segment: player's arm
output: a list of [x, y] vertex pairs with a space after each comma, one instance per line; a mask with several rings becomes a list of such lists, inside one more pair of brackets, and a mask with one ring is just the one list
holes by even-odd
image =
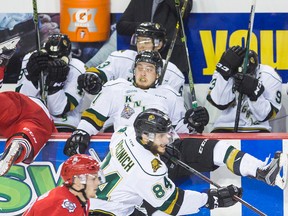
[[259, 121], [266, 121], [275, 118], [275, 117], [281, 108], [282, 104], [282, 96], [281, 92], [282, 88], [282, 80], [280, 76], [271, 68], [269, 67], [271, 69], [271, 73], [268, 73], [262, 72], [262, 79], [261, 77], [262, 82], [259, 85], [263, 86], [263, 93], [261, 93], [261, 87], [256, 86], [259, 90], [259, 94], [255, 94], [253, 90], [253, 93], [255, 98], [250, 99], [248, 100], [249, 106], [253, 114], [257, 119]]
[[245, 49], [239, 46], [233, 46], [225, 51], [222, 55], [220, 60], [216, 66], [216, 70], [213, 75], [210, 84], [209, 91], [207, 96], [207, 100], [214, 106], [221, 110], [223, 110], [227, 108], [233, 103], [235, 99], [235, 95], [232, 88], [233, 86], [233, 76], [238, 72], [238, 68], [242, 65], [245, 53]]
[[60, 116], [65, 114], [70, 111], [74, 110], [79, 104], [83, 96], [83, 92], [78, 89], [77, 84], [77, 79], [79, 75], [84, 72], [84, 63], [78, 60], [73, 60], [68, 64], [61, 59], [57, 59], [52, 61], [49, 65], [48, 70], [48, 75], [46, 80], [46, 84], [48, 88], [47, 105], [49, 110], [52, 115], [56, 116]]
[[90, 136], [95, 135], [101, 130], [105, 122], [108, 118], [110, 114], [111, 106], [113, 102], [114, 98], [113, 96], [113, 92], [111, 92], [109, 87], [107, 88], [104, 87], [102, 90], [94, 99], [91, 104], [89, 108], [85, 110], [82, 114], [80, 122], [77, 127], [77, 130], [72, 133], [71, 137], [67, 139], [64, 149], [64, 155], [71, 156], [78, 153], [84, 154], [90, 142]]

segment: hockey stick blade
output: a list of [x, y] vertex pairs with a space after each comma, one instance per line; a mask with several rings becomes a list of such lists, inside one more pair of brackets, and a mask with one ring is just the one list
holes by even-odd
[[280, 171], [276, 177], [275, 181], [275, 185], [276, 185], [282, 189], [284, 190], [286, 188], [287, 184], [287, 180], [288, 166], [288, 155], [284, 153], [283, 152], [280, 156], [279, 163], [280, 169], [282, 169], [282, 176], [280, 175]]
[[4, 49], [9, 50], [15, 49], [21, 38], [19, 37], [21, 36], [16, 36], [10, 39], [0, 43], [0, 54], [4, 52], [2, 51], [4, 51], [6, 50]]

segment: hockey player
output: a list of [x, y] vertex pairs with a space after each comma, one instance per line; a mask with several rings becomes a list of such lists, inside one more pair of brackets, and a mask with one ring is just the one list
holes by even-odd
[[41, 98], [39, 82], [41, 73], [46, 74], [45, 89], [47, 93], [47, 106], [49, 111], [53, 117], [56, 126], [59, 132], [65, 132], [74, 131], [80, 121], [81, 113], [81, 108], [79, 105], [82, 101], [84, 95], [83, 91], [78, 88], [77, 79], [79, 75], [85, 72], [84, 63], [77, 59], [71, 57], [71, 43], [67, 35], [59, 34], [51, 34], [48, 38], [41, 51], [27, 54], [23, 59], [22, 68], [17, 85], [16, 91], [26, 95]]
[[[266, 165], [267, 161], [263, 162], [254, 157], [249, 154], [239, 150], [228, 144], [227, 141], [209, 140], [186, 138], [182, 140], [177, 140], [172, 144], [175, 135], [171, 126], [171, 122], [166, 114], [156, 109], [147, 109], [138, 115], [134, 123], [135, 133], [132, 127], [123, 127], [113, 134], [110, 144], [110, 151], [104, 160], [103, 171], [107, 179], [114, 179], [121, 179], [121, 181], [113, 181], [115, 188], [108, 183], [110, 190], [105, 187], [97, 190], [97, 198], [110, 201], [106, 202], [92, 199], [91, 204], [91, 215], [99, 215], [99, 208], [117, 215], [129, 215], [132, 211], [133, 207], [141, 202], [143, 198], [147, 201], [145, 205], [149, 216], [158, 209], [172, 215], [184, 215], [197, 212], [200, 207], [204, 205], [212, 210], [215, 207], [227, 207], [236, 202], [230, 196], [234, 188], [236, 195], [241, 195], [241, 190], [234, 186], [223, 187], [217, 190], [209, 190], [207, 195], [194, 192], [192, 195], [190, 191], [183, 191], [178, 188], [176, 192], [172, 193], [175, 188], [171, 178], [167, 177], [167, 170], [166, 163], [163, 159], [167, 160], [171, 155], [171, 149], [182, 152], [182, 160], [195, 169], [199, 171], [212, 171], [216, 169], [220, 166], [226, 166], [232, 172], [237, 175], [255, 178], [273, 186], [277, 185], [283, 189], [285, 188], [287, 181], [287, 155], [277, 151], [272, 161]], [[279, 174], [282, 168], [283, 172], [283, 179]], [[147, 202], [153, 206], [148, 207]], [[176, 170], [181, 171], [178, 166]], [[224, 198], [225, 193], [228, 197]], [[135, 203], [137, 199], [138, 196], [138, 203]], [[191, 194], [193, 197], [188, 198]], [[166, 149], [170, 149], [169, 153]]]
[[23, 216], [49, 215], [54, 216], [68, 216], [72, 215], [79, 216], [89, 216], [88, 211], [90, 204], [89, 198], [95, 198], [95, 192], [98, 187], [100, 183], [104, 183], [105, 179], [100, 168], [99, 163], [90, 156], [86, 155], [78, 154], [71, 157], [65, 161], [61, 169], [61, 176], [64, 182], [62, 186], [57, 187], [39, 197], [26, 212], [24, 212]]
[[207, 111], [203, 106], [196, 109], [185, 111], [183, 97], [168, 85], [161, 85], [157, 86], [158, 79], [161, 75], [163, 62], [160, 54], [156, 51], [141, 51], [136, 57], [134, 67], [134, 84], [124, 79], [119, 79], [107, 82], [103, 87], [102, 91], [97, 95], [91, 104], [90, 108], [83, 112], [80, 122], [77, 129], [67, 141], [64, 149], [64, 153], [69, 156], [77, 153], [84, 153], [90, 141], [90, 136], [98, 133], [102, 128], [105, 122], [108, 118], [114, 123], [114, 129], [124, 125], [132, 125], [137, 115], [142, 111], [151, 107], [160, 109], [169, 115], [173, 125], [179, 133], [197, 132], [201, 133], [209, 120], [209, 116]]
[[[1, 135], [7, 138], [5, 149], [0, 158], [0, 176], [1, 176], [7, 173], [12, 165], [18, 163], [23, 162], [29, 164], [31, 163], [41, 149], [49, 139], [52, 133], [57, 131], [54, 125], [52, 118], [44, 104], [38, 99], [25, 96], [16, 92], [2, 92], [0, 95], [1, 106], [0, 107], [0, 131]], [[13, 48], [9, 47], [1, 48], [0, 61], [0, 79], [3, 79], [5, 70], [9, 60], [15, 51], [15, 47], [17, 43], [15, 43]], [[2, 85], [1, 81], [0, 88]]]
[[211, 209], [219, 207], [228, 207], [233, 205], [237, 202], [233, 198], [234, 195], [242, 197], [242, 189], [233, 185], [216, 189], [209, 189], [205, 192], [200, 192], [188, 190], [183, 190], [175, 186], [173, 182], [168, 176], [168, 170], [165, 164], [159, 156], [165, 153], [166, 146], [172, 143], [175, 135], [172, 123], [167, 115], [156, 109], [148, 109], [139, 114], [135, 120], [133, 126], [123, 127], [113, 134], [111, 140], [109, 147], [110, 151], [104, 160], [102, 167], [107, 183], [104, 187], [99, 188], [96, 194], [98, 199], [91, 199], [90, 215], [100, 216], [107, 215], [111, 215], [124, 216], [131, 215], [136, 205], [140, 205], [144, 199], [159, 210], [171, 215], [186, 215], [196, 213], [203, 207]]
[[219, 62], [216, 66], [216, 70], [213, 75], [210, 85], [210, 90], [207, 99], [210, 103], [222, 111], [220, 116], [216, 120], [212, 132], [233, 132], [237, 106], [238, 92], [243, 94], [244, 96], [242, 100], [238, 132], [271, 132], [271, 127], [269, 124], [269, 120], [273, 119], [281, 108], [281, 101], [282, 79], [273, 68], [267, 65], [259, 64], [258, 55], [252, 50], [249, 51], [247, 73], [245, 74], [238, 72], [238, 68], [242, 65], [245, 53], [245, 49], [235, 45], [224, 52]]
[[[87, 69], [85, 74], [79, 76], [78, 83], [84, 89], [91, 94], [97, 94], [101, 90], [102, 84], [110, 80], [114, 80], [118, 78], [122, 78], [131, 81], [133, 80], [133, 66], [134, 62], [137, 52], [133, 50], [122, 50], [120, 51], [115, 51], [110, 54], [106, 61], [95, 68], [93, 67]], [[136, 46], [138, 52], [148, 50], [152, 50], [159, 51], [163, 49], [165, 45], [166, 41], [166, 29], [157, 23], [146, 22], [140, 24], [136, 29], [134, 34], [131, 40], [131, 44]], [[168, 62], [167, 68], [162, 83], [170, 85], [173, 88], [179, 93], [182, 94], [185, 79], [183, 74], [172, 62]], [[165, 60], [163, 60], [163, 65], [165, 64]]]

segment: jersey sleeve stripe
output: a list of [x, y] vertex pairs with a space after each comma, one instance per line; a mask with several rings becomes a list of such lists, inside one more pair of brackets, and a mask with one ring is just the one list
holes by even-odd
[[87, 121], [95, 127], [98, 131], [101, 130], [104, 124], [104, 123], [107, 119], [108, 118], [104, 116], [97, 112], [92, 109], [89, 109], [85, 110], [82, 114], [81, 119], [85, 120]]
[[183, 203], [184, 195], [184, 191], [179, 188], [176, 187], [174, 191], [170, 197], [169, 198], [169, 199], [164, 202], [162, 206], [158, 207], [159, 210], [164, 212], [170, 215], [177, 215], [178, 211], [179, 212], [181, 204]]

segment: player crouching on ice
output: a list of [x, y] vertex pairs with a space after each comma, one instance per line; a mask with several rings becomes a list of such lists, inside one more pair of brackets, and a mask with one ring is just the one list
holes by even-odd
[[[57, 131], [46, 107], [39, 99], [31, 98], [16, 92], [2, 92], [0, 95], [1, 106], [0, 107], [0, 131], [1, 135], [7, 138], [4, 152], [0, 158], [0, 176], [2, 176], [9, 171], [10, 168], [13, 164], [22, 162], [30, 164], [37, 155], [38, 153], [43, 147], [50, 137], [52, 133]], [[0, 44], [0, 89], [2, 86], [4, 73], [9, 60], [15, 52], [17, 43], [20, 39], [11, 39], [8, 45], [5, 43]]]
[[22, 216], [47, 215], [63, 215], [88, 216], [88, 211], [90, 204], [89, 199], [95, 196], [95, 192], [99, 185], [104, 183], [105, 179], [103, 175], [98, 162], [90, 156], [82, 154], [76, 154], [65, 161], [61, 169], [61, 176], [64, 182], [63, 186], [59, 186], [46, 193], [37, 199], [32, 205]]

